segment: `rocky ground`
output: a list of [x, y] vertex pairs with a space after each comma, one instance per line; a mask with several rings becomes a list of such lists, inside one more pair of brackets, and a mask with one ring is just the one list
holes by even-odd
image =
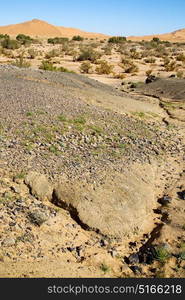
[[117, 90], [112, 87], [76, 74], [32, 70], [3, 65], [0, 69], [0, 164], [1, 168], [0, 195], [0, 221], [1, 225], [0, 238], [0, 277], [7, 277], [184, 277], [185, 234], [184, 207], [185, 194], [184, 131], [183, 113], [184, 98], [182, 94], [178, 101], [169, 95], [161, 97], [153, 92], [157, 89], [153, 83], [136, 88], [121, 88]]

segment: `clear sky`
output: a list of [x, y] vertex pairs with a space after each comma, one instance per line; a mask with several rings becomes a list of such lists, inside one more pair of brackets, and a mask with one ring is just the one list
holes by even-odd
[[29, 1], [23, 0], [12, 0], [4, 1], [2, 0], [0, 7], [0, 26], [5, 25], [19, 23], [36, 18], [43, 20], [55, 25], [77, 28], [92, 32], [99, 32], [112, 35], [121, 35], [125, 36], [132, 35], [142, 35], [171, 32], [178, 29], [185, 28], [185, 0], [100, 0], [33, 0]]

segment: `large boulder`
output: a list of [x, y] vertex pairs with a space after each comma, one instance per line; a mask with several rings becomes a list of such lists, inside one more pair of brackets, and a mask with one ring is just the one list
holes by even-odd
[[156, 206], [154, 191], [155, 172], [154, 168], [150, 165], [141, 166], [141, 165], [136, 164], [130, 168], [126, 170], [122, 173], [110, 171], [105, 173], [104, 179], [103, 183], [100, 184], [97, 177], [97, 184], [90, 184], [84, 181], [63, 181], [55, 186], [53, 196], [53, 202], [59, 206], [64, 208], [70, 211], [73, 218], [82, 225], [90, 229], [98, 229], [102, 234], [110, 236], [122, 238], [129, 237], [142, 233], [147, 232], [152, 229], [153, 223], [153, 210]]
[[25, 179], [25, 183], [27, 184], [30, 189], [31, 194], [37, 198], [43, 201], [45, 200], [49, 200], [49, 202], [52, 198], [53, 189], [51, 184], [49, 182], [45, 175], [43, 175], [33, 171], [32, 171], [28, 173]]

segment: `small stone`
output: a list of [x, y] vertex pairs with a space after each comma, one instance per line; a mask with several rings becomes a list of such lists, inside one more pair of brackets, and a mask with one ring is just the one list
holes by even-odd
[[74, 247], [67, 247], [67, 250], [70, 252], [72, 252], [76, 250], [76, 248]]
[[14, 238], [7, 238], [5, 239], [4, 239], [2, 243], [4, 245], [2, 246], [9, 247], [15, 245], [16, 242]]
[[164, 196], [158, 200], [159, 203], [163, 205], [167, 205], [167, 204], [171, 203], [172, 199], [170, 196], [166, 195]]
[[100, 246], [103, 247], [108, 246], [108, 241], [104, 239], [101, 239], [100, 242]]
[[136, 253], [132, 254], [128, 257], [128, 263], [131, 264], [139, 263], [139, 255]]
[[10, 221], [9, 226], [15, 226], [17, 224], [15, 222], [11, 222]]
[[109, 250], [108, 253], [110, 253], [110, 254], [113, 258], [116, 257], [117, 253], [116, 249], [113, 248]]
[[137, 266], [131, 266], [130, 269], [135, 273], [133, 274], [138, 274], [138, 275], [142, 273], [142, 268]]
[[19, 194], [20, 193], [20, 189], [18, 187], [14, 186], [12, 186], [11, 189], [12, 191]]
[[181, 192], [178, 192], [178, 195], [181, 200], [185, 200], [185, 190]]
[[77, 246], [76, 249], [77, 255], [80, 256], [81, 256], [82, 252], [82, 246]]
[[39, 226], [40, 226], [49, 219], [48, 218], [48, 217], [44, 212], [37, 210], [34, 211], [29, 213], [28, 216], [31, 222]]

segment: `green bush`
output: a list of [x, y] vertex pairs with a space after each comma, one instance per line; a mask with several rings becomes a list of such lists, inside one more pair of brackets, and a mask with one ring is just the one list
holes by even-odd
[[78, 56], [77, 61], [84, 61], [88, 60], [94, 63], [95, 61], [101, 57], [101, 53], [98, 52], [93, 50], [94, 49], [85, 49], [87, 50], [82, 50], [81, 54]]
[[120, 43], [126, 42], [126, 37], [119, 36], [116, 36], [109, 38], [108, 43], [117, 43], [115, 44]]
[[0, 34], [0, 39], [9, 39], [10, 37], [10, 36], [6, 34], [4, 35], [5, 34]]
[[21, 44], [16, 40], [12, 40], [8, 38], [6, 39], [4, 39], [1, 44], [3, 48], [15, 50], [13, 49], [17, 49], [21, 47]]
[[154, 37], [152, 40], [153, 42], [160, 43], [161, 42], [159, 38], [158, 37]]
[[62, 38], [58, 37], [54, 37], [56, 38], [49, 38], [48, 41], [49, 44], [54, 44], [52, 45], [57, 44], [63, 44], [69, 41], [69, 39], [65, 37], [60, 37]]
[[20, 34], [16, 36], [16, 40], [20, 42], [22, 45], [28, 45], [32, 43], [32, 38], [29, 36], [22, 34]]
[[57, 71], [57, 67], [53, 65], [54, 64], [48, 61], [42, 61], [41, 66], [40, 64], [39, 69], [51, 71]]
[[77, 36], [73, 36], [72, 40], [75, 41], [83, 41], [84, 39], [84, 38], [78, 35]]
[[161, 246], [157, 246], [155, 249], [155, 258], [159, 261], [164, 264], [170, 257], [171, 255], [167, 249], [165, 247]]
[[72, 71], [68, 70], [68, 69], [61, 66], [62, 67], [57, 68], [57, 67], [52, 64], [54, 63], [45, 60], [44, 62], [43, 60], [39, 68], [40, 69], [50, 71], [60, 72], [75, 73]]

